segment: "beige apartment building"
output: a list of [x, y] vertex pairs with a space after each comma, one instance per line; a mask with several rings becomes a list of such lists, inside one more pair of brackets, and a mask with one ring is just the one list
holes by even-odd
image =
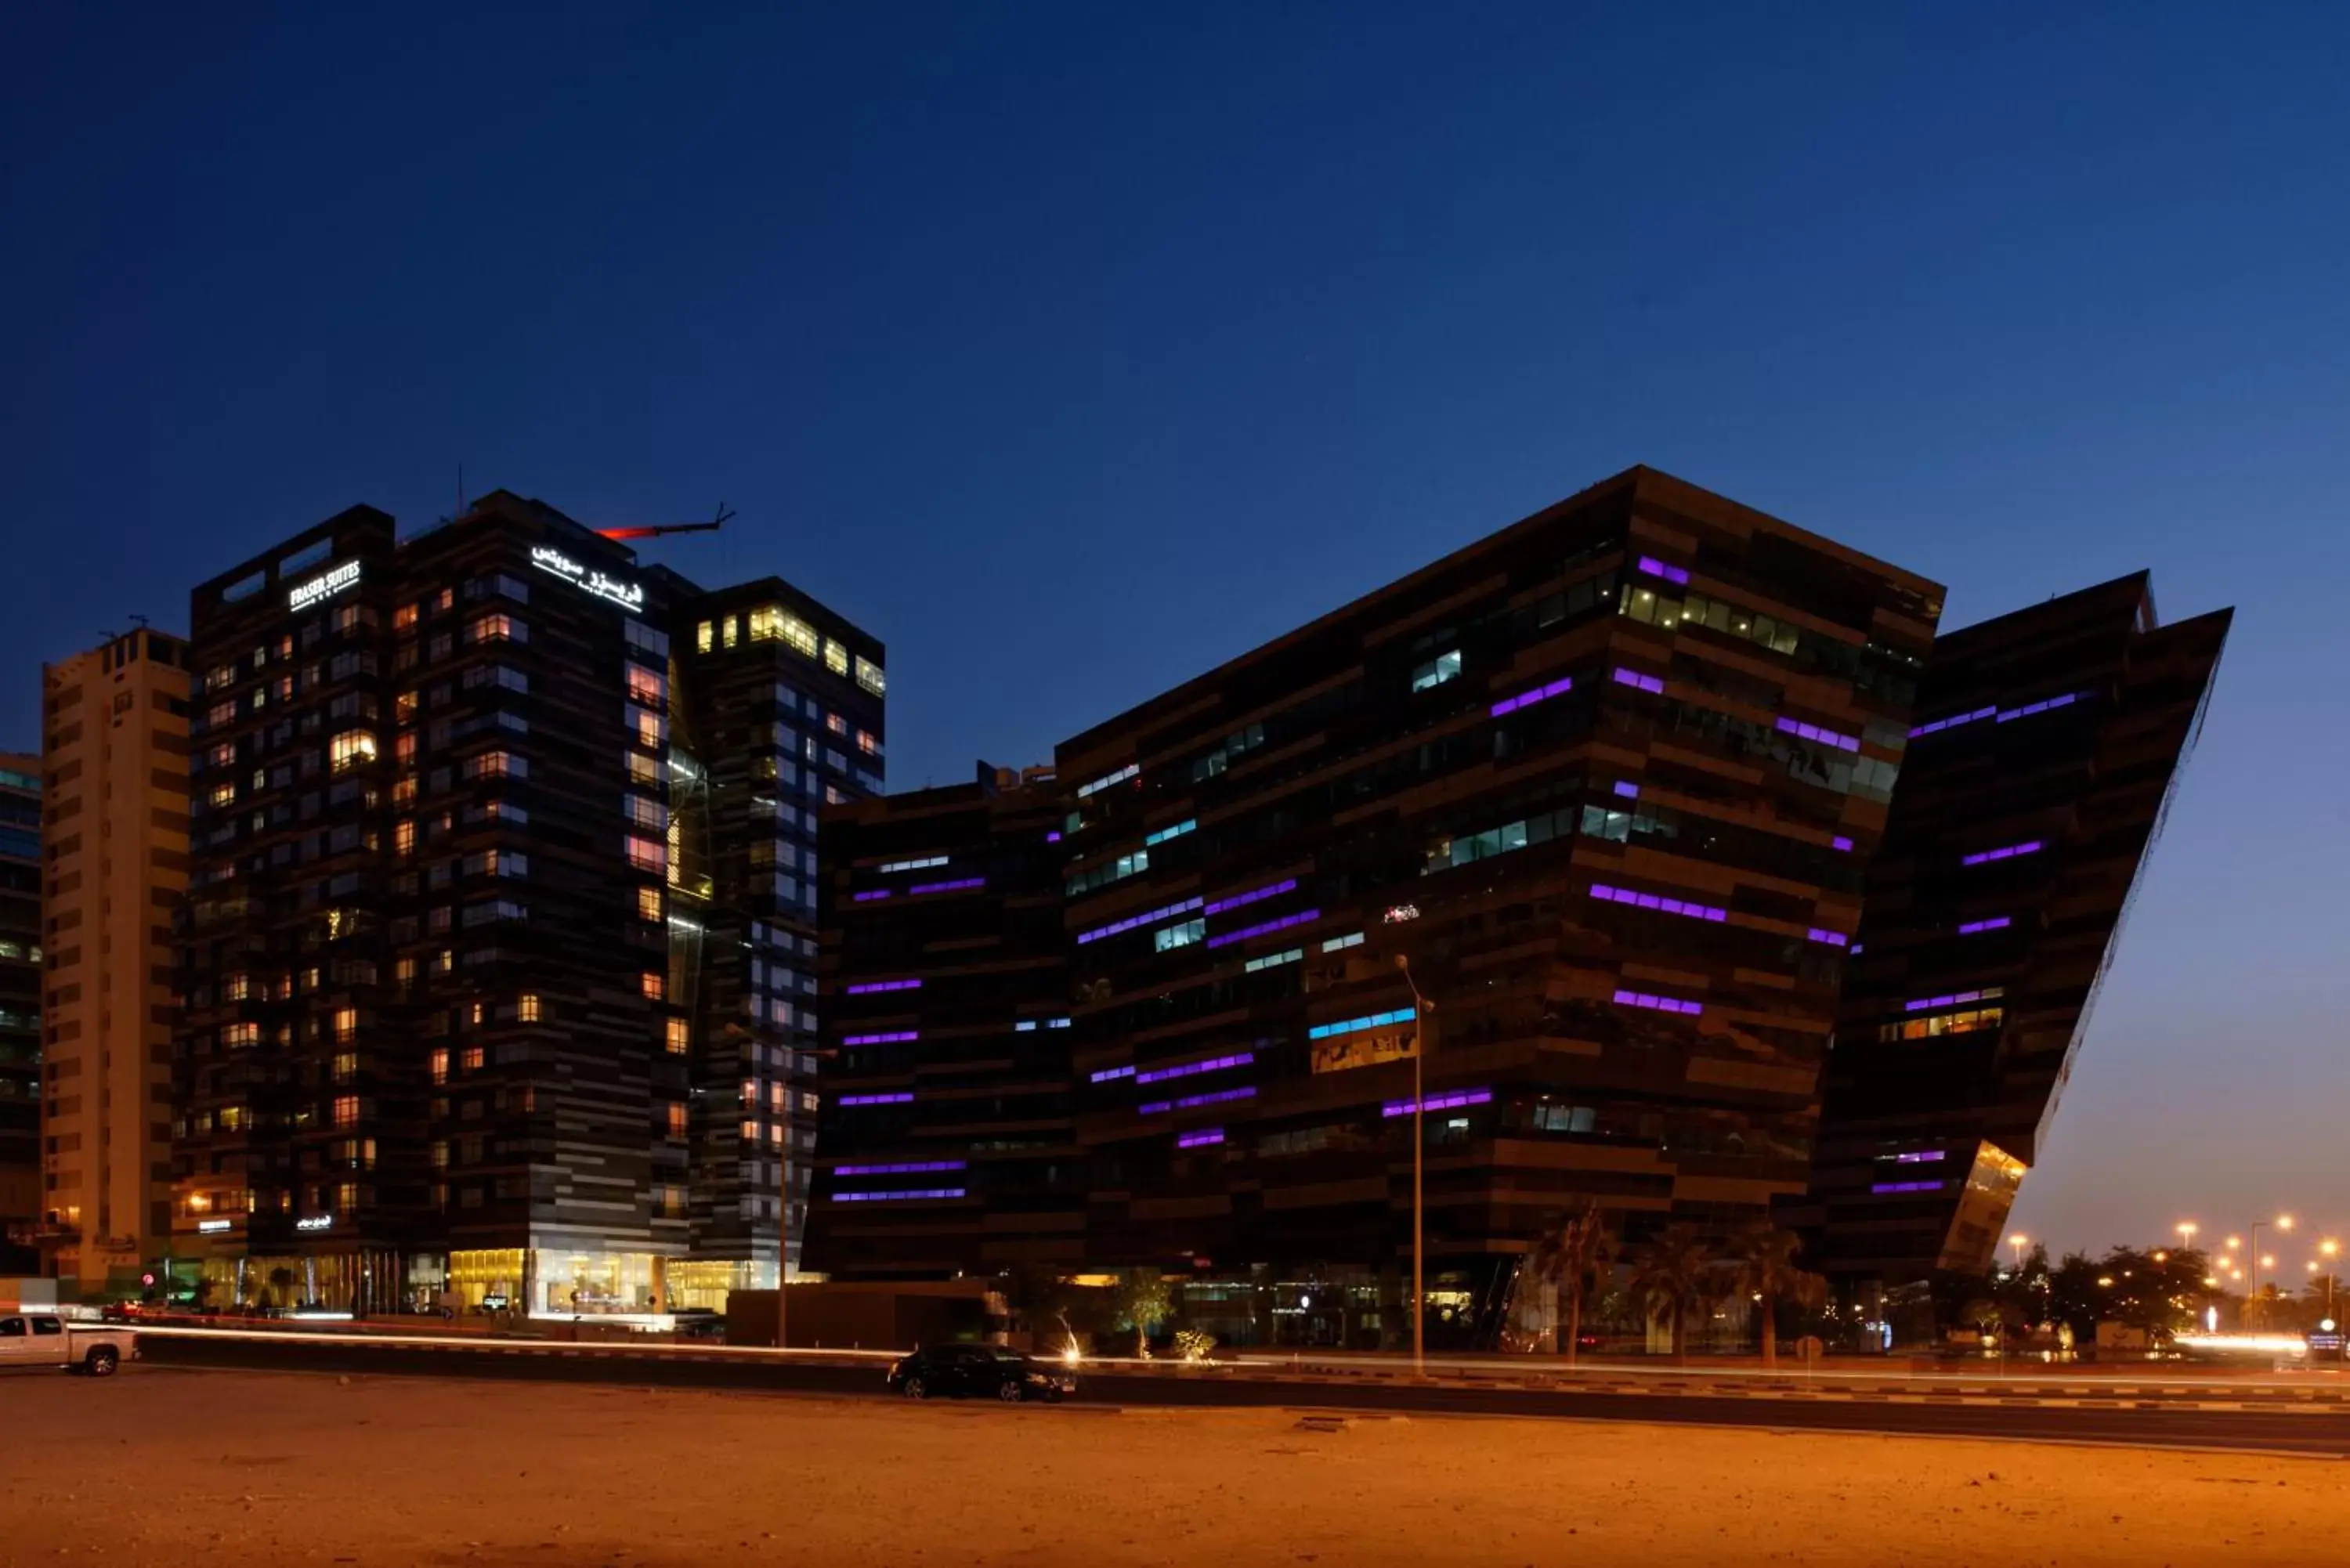
[[44, 670], [44, 1044], [41, 1147], [44, 1211], [40, 1231], [50, 1273], [77, 1280], [85, 1293], [129, 1284], [166, 1253], [170, 1242], [173, 916], [186, 891], [190, 825], [187, 642], [143, 628]]

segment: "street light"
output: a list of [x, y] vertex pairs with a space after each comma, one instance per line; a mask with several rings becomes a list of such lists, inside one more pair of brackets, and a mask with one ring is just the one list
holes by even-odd
[[2020, 1276], [2026, 1251], [2030, 1243], [2030, 1238], [2024, 1234], [2019, 1233], [2012, 1235], [2009, 1239], [2009, 1244], [2015, 1249], [2016, 1257], [2015, 1269]]
[[[2288, 1232], [2293, 1228], [2294, 1221], [2291, 1214], [2280, 1214], [2273, 1221], [2255, 1221], [2250, 1229], [2251, 1251], [2258, 1253], [2258, 1231], [2265, 1225]], [[2251, 1285], [2247, 1295], [2258, 1293], [2259, 1267], [2273, 1268], [2273, 1258], [2260, 1258], [2252, 1274]]]
[[1424, 1218], [1423, 1169], [1424, 1060], [1427, 1044], [1425, 1015], [1434, 1010], [1419, 992], [1410, 973], [1408, 955], [1398, 953], [1394, 959], [1396, 968], [1402, 973], [1414, 996], [1415, 1037], [1413, 1053], [1412, 1282], [1412, 1337], [1415, 1378], [1425, 1377], [1424, 1340]]
[[2180, 1222], [2173, 1228], [2182, 1237], [2182, 1247], [2192, 1248], [2193, 1238], [2198, 1232], [2199, 1228], [2193, 1220]]

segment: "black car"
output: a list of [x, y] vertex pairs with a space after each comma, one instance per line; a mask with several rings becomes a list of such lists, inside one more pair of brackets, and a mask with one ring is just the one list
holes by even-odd
[[1012, 1402], [1032, 1399], [1056, 1401], [1076, 1390], [1075, 1380], [1023, 1354], [1002, 1347], [973, 1344], [950, 1344], [919, 1348], [892, 1365], [887, 1380], [890, 1390], [917, 1399], [936, 1397], [980, 1397]]

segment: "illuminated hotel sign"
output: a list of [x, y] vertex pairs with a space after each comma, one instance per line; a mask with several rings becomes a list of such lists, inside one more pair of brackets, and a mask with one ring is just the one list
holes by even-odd
[[295, 1229], [303, 1231], [314, 1231], [329, 1230], [335, 1221], [331, 1213], [302, 1217], [296, 1220]]
[[565, 579], [575, 587], [631, 610], [640, 609], [645, 602], [645, 592], [640, 585], [625, 582], [588, 568], [550, 546], [534, 546], [532, 553], [533, 565]]
[[197, 1229], [200, 1233], [212, 1234], [228, 1231], [232, 1227], [234, 1221], [224, 1219], [210, 1219], [198, 1221]]
[[325, 573], [296, 585], [288, 591], [287, 601], [289, 608], [299, 611], [356, 586], [360, 577], [361, 566], [359, 561], [350, 561], [336, 566]]

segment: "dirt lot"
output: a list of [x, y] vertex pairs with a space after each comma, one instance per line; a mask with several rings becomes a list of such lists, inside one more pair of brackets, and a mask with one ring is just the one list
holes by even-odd
[[235, 1563], [818, 1564], [1372, 1564], [1729, 1563], [2175, 1565], [2350, 1563], [2350, 1463], [2106, 1449], [1483, 1418], [1354, 1419], [1323, 1431], [1281, 1411], [1140, 1412], [873, 1403], [621, 1388], [135, 1368], [109, 1382], [25, 1374], [0, 1375], [0, 1565], [102, 1561], [199, 1568]]

